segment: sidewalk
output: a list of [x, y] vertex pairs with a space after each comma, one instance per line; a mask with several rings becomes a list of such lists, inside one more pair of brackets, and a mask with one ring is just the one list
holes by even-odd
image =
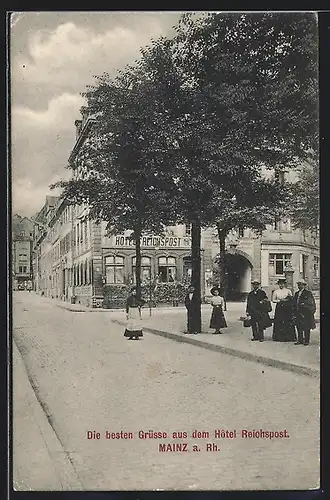
[[13, 419], [12, 424], [13, 446], [12, 450], [13, 458], [13, 490], [18, 491], [64, 491], [68, 489], [83, 490], [82, 486], [64, 450], [38, 401], [31, 385], [21, 356], [13, 340]]
[[[304, 346], [295, 346], [291, 343], [278, 343], [271, 340], [272, 328], [265, 330], [265, 339], [263, 343], [250, 341], [251, 335], [251, 328], [244, 328], [239, 318], [245, 315], [245, 303], [228, 303], [226, 315], [228, 327], [224, 331], [223, 335], [214, 336], [208, 326], [211, 313], [211, 306], [207, 304], [202, 306], [202, 335], [188, 335], [183, 333], [186, 328], [186, 313], [185, 308], [162, 308], [153, 309], [150, 317], [148, 308], [143, 309], [141, 324], [145, 331], [181, 342], [192, 344], [197, 346], [235, 356], [247, 360], [261, 363], [266, 366], [271, 366], [301, 374], [319, 377], [320, 365], [320, 332], [319, 325], [311, 333], [311, 343], [308, 347]], [[62, 308], [76, 312], [97, 312], [105, 314], [113, 321], [124, 326], [126, 319], [125, 311], [121, 310], [97, 309], [90, 309], [78, 304], [70, 304], [61, 301], [40, 297], [41, 300], [53, 303]]]

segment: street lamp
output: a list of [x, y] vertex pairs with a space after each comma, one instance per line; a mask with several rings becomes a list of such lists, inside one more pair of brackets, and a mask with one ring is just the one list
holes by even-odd
[[[227, 257], [227, 252], [225, 252], [224, 260], [225, 258], [224, 267], [224, 271], [225, 269], [224, 276], [223, 290], [224, 298], [224, 310], [227, 311], [227, 278], [228, 276], [226, 259]], [[239, 244], [237, 239], [232, 239], [229, 244], [229, 248], [235, 253], [236, 249], [238, 245]], [[232, 199], [232, 201], [236, 201], [235, 195]]]
[[284, 274], [287, 282], [287, 286], [290, 290], [291, 288], [292, 293], [294, 293], [293, 278], [294, 270], [290, 262], [288, 262], [288, 263], [284, 269]]

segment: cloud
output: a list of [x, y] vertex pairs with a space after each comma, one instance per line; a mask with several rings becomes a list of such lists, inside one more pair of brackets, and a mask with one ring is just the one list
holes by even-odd
[[[81, 96], [65, 93], [50, 100], [47, 109], [39, 111], [20, 106], [12, 109], [12, 154], [13, 206], [16, 211], [34, 213], [40, 209], [46, 194], [50, 194], [48, 185], [68, 174], [65, 169], [69, 155], [75, 141], [75, 132], [74, 121], [79, 115], [79, 110], [84, 101]], [[42, 189], [43, 193], [41, 198]]]
[[15, 59], [14, 65], [13, 82], [14, 86], [23, 84], [28, 85], [47, 86], [55, 87], [59, 91], [63, 90], [73, 92], [84, 91], [87, 84], [92, 84], [94, 75], [99, 75], [106, 71], [115, 74], [117, 69], [121, 68], [139, 57], [139, 48], [149, 43], [152, 37], [157, 37], [161, 34], [163, 29], [161, 19], [154, 18], [146, 20], [141, 19], [141, 23], [133, 28], [118, 25], [103, 33], [99, 33], [90, 27], [80, 27], [72, 22], [62, 24], [52, 31], [44, 30], [39, 30], [31, 36], [28, 46], [28, 53], [23, 56], [19, 55]]
[[49, 101], [47, 109], [45, 110], [38, 111], [21, 106], [13, 107], [12, 116], [13, 127], [17, 135], [20, 133], [19, 126], [23, 126], [36, 128], [45, 127], [59, 127], [70, 128], [68, 121], [72, 116], [72, 112], [77, 113], [82, 105], [84, 104], [84, 99], [79, 95], [64, 93], [59, 96], [54, 98]]
[[[12, 189], [12, 197], [13, 213], [24, 215], [30, 217], [36, 215], [41, 209], [45, 202], [46, 195], [50, 195], [55, 196], [60, 194], [59, 190], [50, 190], [48, 183], [36, 185], [30, 178], [16, 180], [13, 184]], [[54, 178], [54, 182], [59, 179]]]
[[13, 211], [32, 216], [42, 207], [46, 194], [55, 194], [49, 190], [49, 184], [69, 175], [66, 167], [69, 155], [75, 143], [75, 133], [74, 120], [80, 117], [79, 109], [84, 102], [79, 92], [84, 92], [88, 84], [93, 84], [95, 75], [100, 75], [106, 72], [113, 76], [128, 63], [133, 63], [139, 56], [140, 47], [149, 44], [152, 38], [169, 33], [180, 14], [153, 13], [125, 13], [88, 15], [73, 13], [65, 13], [65, 17], [58, 13], [43, 15], [36, 13], [17, 19], [11, 40], [12, 152], [11, 164], [13, 185], [12, 192]]

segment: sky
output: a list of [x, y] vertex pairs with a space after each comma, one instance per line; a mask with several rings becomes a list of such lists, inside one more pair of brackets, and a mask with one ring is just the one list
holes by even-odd
[[171, 37], [174, 33], [172, 27], [179, 20], [180, 12], [159, 11], [145, 12], [70, 12], [15, 12], [11, 14], [10, 54], [11, 140], [12, 212], [29, 217], [34, 215], [42, 208], [47, 194], [55, 195], [59, 192], [51, 191], [49, 185], [61, 179], [67, 179], [70, 173], [66, 168], [69, 155], [75, 143], [75, 130], [74, 121], [80, 118], [79, 111], [84, 102], [80, 94], [85, 91], [87, 86], [95, 82], [94, 77], [105, 72], [115, 76], [118, 70], [139, 58], [139, 48], [149, 44], [151, 39], [163, 35]]

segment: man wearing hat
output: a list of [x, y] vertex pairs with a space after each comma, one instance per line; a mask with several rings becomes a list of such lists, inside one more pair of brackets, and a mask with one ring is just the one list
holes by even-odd
[[197, 332], [198, 318], [197, 316], [199, 304], [198, 298], [194, 286], [190, 285], [188, 289], [187, 293], [185, 297], [185, 305], [187, 312], [187, 331], [183, 333], [196, 334], [201, 332]]
[[310, 339], [310, 330], [316, 328], [315, 322], [314, 315], [316, 311], [316, 305], [314, 297], [312, 293], [306, 288], [307, 284], [305, 280], [301, 279], [297, 282], [298, 290], [294, 296], [294, 310], [295, 324], [297, 329], [298, 337], [298, 342], [294, 345], [309, 345]]
[[264, 339], [264, 330], [272, 325], [272, 322], [270, 318], [268, 313], [269, 309], [269, 301], [267, 295], [264, 290], [260, 289], [260, 282], [257, 280], [253, 280], [251, 284], [253, 288], [251, 292], [249, 293], [247, 298], [246, 313], [251, 319], [251, 324], [253, 336], [252, 341], [257, 341], [258, 339], [261, 343]]

